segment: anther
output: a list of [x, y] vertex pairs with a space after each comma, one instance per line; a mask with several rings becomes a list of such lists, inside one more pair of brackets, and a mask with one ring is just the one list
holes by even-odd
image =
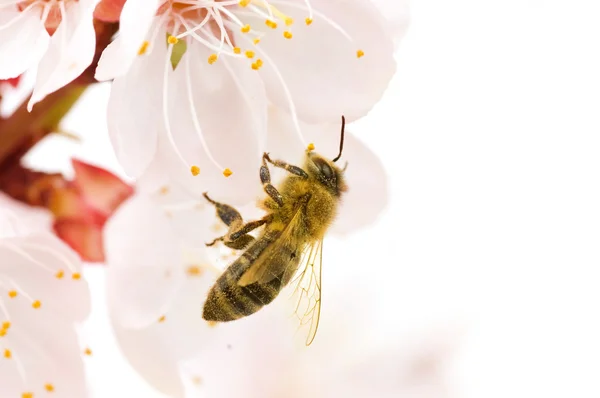
[[246, 57], [251, 59], [252, 58], [255, 56], [255, 53], [252, 51], [249, 50], [245, 52]]
[[251, 1], [252, 0], [240, 0], [238, 4], [242, 7], [245, 7], [249, 5]]
[[198, 166], [194, 165], [192, 165], [190, 170], [192, 175], [195, 176], [197, 176], [200, 172], [200, 168]]
[[55, 276], [57, 279], [61, 279], [63, 278], [65, 274], [63, 270], [59, 270], [55, 275]]
[[223, 175], [226, 177], [228, 177], [232, 175], [233, 174], [231, 170], [228, 168], [227, 168], [223, 171]]
[[237, 47], [233, 47], [233, 52], [236, 54], [240, 54], [241, 52], [241, 48]]
[[360, 58], [364, 56], [365, 54], [363, 50], [357, 50], [356, 54], [357, 58]]
[[138, 55], [142, 55], [146, 53], [148, 48], [150, 44], [148, 41], [144, 41], [140, 47], [138, 51]]
[[193, 265], [191, 266], [189, 266], [186, 270], [188, 276], [199, 276], [202, 272], [201, 268], [199, 266]]
[[12, 290], [8, 292], [8, 296], [11, 298], [13, 298], [17, 297], [17, 291], [13, 290]]
[[79, 273], [73, 273], [72, 275], [72, 279], [75, 280], [80, 280], [81, 278], [81, 274]]
[[36, 300], [32, 302], [32, 307], [35, 309], [39, 309], [41, 306], [41, 301], [37, 300]]
[[293, 18], [289, 17], [287, 17], [286, 16], [285, 21], [286, 26], [290, 26], [292, 25], [294, 21]]
[[7, 330], [11, 327], [11, 323], [8, 321], [4, 321], [2, 324], [2, 330]]
[[86, 349], [85, 347], [84, 353], [85, 355], [90, 356], [92, 355], [92, 351], [88, 346]]
[[249, 24], [244, 25], [241, 29], [241, 32], [244, 33], [248, 33], [250, 30], [251, 29]]
[[285, 31], [284, 30], [283, 35], [286, 39], [291, 39], [292, 37], [292, 33], [289, 31]]
[[305, 19], [305, 23], [307, 26], [312, 24], [313, 20], [313, 19], [308, 17]]
[[162, 315], [158, 320], [159, 323], [163, 323], [166, 319], [166, 316], [164, 315]]
[[12, 357], [12, 353], [9, 349], [5, 349], [3, 354], [4, 358], [9, 359]]
[[4, 337], [7, 333], [7, 330], [5, 329], [0, 329], [0, 337]]
[[208, 63], [212, 65], [213, 64], [217, 61], [218, 57], [216, 54], [211, 54], [208, 58]]
[[309, 151], [313, 151], [315, 149], [315, 145], [313, 143], [309, 143], [307, 147], [308, 152]]
[[266, 21], [265, 19], [265, 24], [272, 29], [276, 29], [277, 27], [277, 23], [274, 21], [267, 19]]
[[22, 394], [22, 398], [33, 398], [34, 396], [32, 392], [26, 392]]
[[161, 195], [165, 195], [169, 193], [169, 188], [168, 186], [164, 186], [160, 188], [159, 192]]
[[53, 392], [55, 388], [54, 387], [52, 384], [49, 383], [44, 386], [44, 387], [47, 392]]
[[172, 45], [176, 44], [179, 40], [178, 38], [172, 35], [169, 35], [167, 42]]

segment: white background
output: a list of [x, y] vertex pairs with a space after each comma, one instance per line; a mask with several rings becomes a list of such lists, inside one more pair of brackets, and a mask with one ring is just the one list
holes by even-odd
[[[412, 347], [428, 344], [431, 335], [445, 347], [431, 359], [437, 364], [424, 382], [433, 388], [404, 392], [402, 397], [599, 397], [600, 389], [600, 197], [600, 2], [579, 0], [413, 0], [411, 7], [411, 25], [398, 51], [398, 73], [381, 105], [352, 129], [380, 156], [388, 171], [391, 185], [390, 205], [377, 224], [349, 237], [328, 242], [325, 262], [327, 283], [354, 280], [356, 295], [348, 298], [349, 306], [368, 291], [378, 320], [371, 332], [381, 340]], [[63, 171], [70, 167], [63, 150], [118, 171], [106, 137], [104, 117], [107, 86], [91, 89], [64, 126], [84, 136], [81, 144], [56, 140], [36, 149], [29, 159], [33, 164], [51, 164]], [[129, 369], [108, 337], [110, 331], [105, 319], [101, 270], [91, 269], [87, 274], [97, 295], [95, 314], [88, 327], [94, 355], [89, 361], [96, 398], [133, 396], [158, 397]]]

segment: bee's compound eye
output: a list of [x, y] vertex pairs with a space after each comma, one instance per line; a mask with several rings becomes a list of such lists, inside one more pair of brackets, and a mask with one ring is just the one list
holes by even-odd
[[335, 178], [335, 173], [327, 162], [320, 159], [317, 159], [315, 163], [322, 175], [325, 180], [330, 180]]

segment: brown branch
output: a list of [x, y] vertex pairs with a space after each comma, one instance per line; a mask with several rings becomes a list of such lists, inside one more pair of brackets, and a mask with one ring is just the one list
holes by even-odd
[[96, 49], [93, 62], [78, 78], [64, 87], [49, 95], [33, 107], [32, 112], [27, 111], [27, 100], [10, 116], [0, 121], [0, 189], [16, 199], [37, 206], [44, 205], [42, 197], [35, 192], [39, 187], [37, 181], [41, 181], [42, 186], [56, 184], [61, 185], [63, 180], [61, 176], [56, 174], [51, 175], [27, 170], [20, 165], [21, 158], [45, 136], [57, 130], [61, 121], [84, 92], [87, 87], [96, 82], [94, 75], [97, 63], [102, 53], [118, 29], [118, 23], [107, 23], [95, 21], [96, 39]]

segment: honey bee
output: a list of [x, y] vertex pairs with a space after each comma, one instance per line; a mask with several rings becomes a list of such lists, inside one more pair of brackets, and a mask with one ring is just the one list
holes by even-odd
[[[229, 228], [226, 234], [206, 245], [211, 246], [220, 241], [230, 248], [245, 250], [222, 274], [211, 288], [203, 308], [203, 319], [214, 322], [228, 322], [251, 315], [273, 301], [285, 286], [292, 281], [296, 284], [295, 293], [299, 294], [295, 311], [302, 325], [311, 324], [305, 345], [311, 345], [318, 328], [321, 305], [321, 272], [323, 239], [327, 230], [335, 218], [342, 194], [347, 190], [344, 175], [345, 170], [334, 165], [342, 156], [345, 120], [342, 115], [341, 135], [339, 153], [332, 161], [307, 148], [303, 168], [278, 160], [271, 159], [268, 153], [264, 153], [259, 173], [267, 197], [260, 202], [260, 207], [268, 213], [263, 218], [244, 224], [240, 213], [231, 206], [214, 201], [205, 192], [204, 197], [215, 206], [217, 215]], [[272, 184], [268, 164], [285, 170], [290, 173], [276, 189]], [[248, 233], [260, 227], [264, 227], [256, 239]]]

